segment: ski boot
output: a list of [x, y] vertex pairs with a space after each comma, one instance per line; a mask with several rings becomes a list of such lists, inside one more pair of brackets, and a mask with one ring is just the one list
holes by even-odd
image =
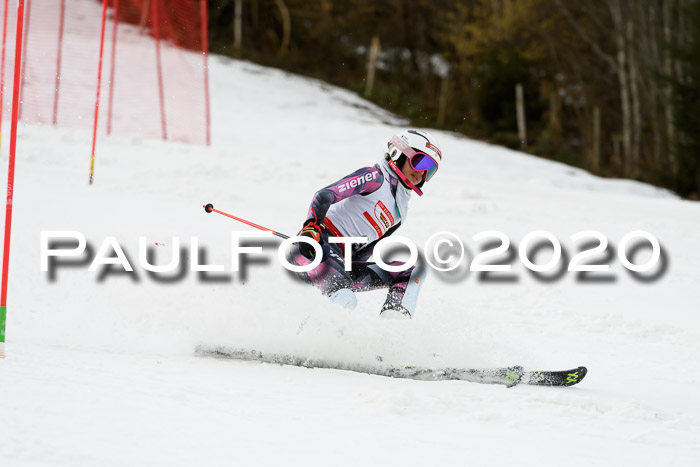
[[400, 287], [394, 287], [390, 288], [385, 302], [380, 312], [380, 317], [387, 319], [411, 319], [411, 314], [408, 309], [401, 305], [401, 302], [405, 292], [404, 288]]
[[395, 285], [390, 288], [385, 302], [380, 312], [380, 317], [387, 319], [411, 319], [414, 315], [418, 294], [426, 275], [424, 269], [420, 267], [416, 267], [412, 272], [407, 282], [400, 283]]
[[337, 305], [343, 308], [353, 310], [357, 305], [357, 299], [354, 292], [347, 288], [343, 288], [336, 291], [329, 296], [329, 300], [335, 305]]

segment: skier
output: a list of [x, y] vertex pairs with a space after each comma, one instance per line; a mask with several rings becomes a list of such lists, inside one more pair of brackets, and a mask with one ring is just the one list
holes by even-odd
[[[305, 223], [298, 235], [312, 238], [322, 246], [322, 262], [308, 273], [298, 273], [303, 280], [317, 287], [335, 303], [348, 308], [354, 308], [357, 302], [354, 292], [388, 288], [387, 297], [379, 316], [392, 319], [412, 318], [415, 312], [416, 300], [425, 275], [421, 267], [412, 267], [400, 272], [387, 272], [369, 260], [379, 239], [394, 233], [405, 220], [412, 191], [422, 197], [422, 187], [434, 176], [442, 157], [439, 145], [435, 138], [425, 131], [410, 129], [392, 137], [382, 161], [371, 167], [364, 167], [317, 192], [312, 200]], [[345, 271], [344, 245], [328, 242], [328, 237], [368, 237], [366, 244], [352, 244], [352, 271]], [[314, 259], [315, 251], [312, 245], [301, 242], [292, 246], [289, 259], [298, 265], [309, 265]]]

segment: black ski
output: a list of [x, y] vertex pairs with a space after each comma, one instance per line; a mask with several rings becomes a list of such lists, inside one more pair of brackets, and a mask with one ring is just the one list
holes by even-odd
[[522, 366], [516, 366], [501, 368], [466, 369], [452, 368], [434, 369], [406, 366], [402, 367], [392, 367], [384, 372], [385, 376], [423, 380], [460, 380], [488, 384], [501, 384], [511, 387], [519, 384], [549, 386], [571, 386], [576, 384], [584, 378], [587, 372], [587, 368], [582, 366], [571, 370], [553, 371], [526, 371]]
[[214, 347], [199, 345], [195, 350], [195, 354], [199, 356], [219, 358], [312, 368], [336, 369], [389, 377], [428, 381], [458, 380], [486, 384], [499, 384], [511, 387], [521, 384], [547, 386], [571, 386], [581, 381], [587, 373], [587, 369], [583, 367], [562, 371], [526, 371], [520, 366], [497, 368], [467, 369], [459, 368], [429, 368], [410, 366], [395, 366], [386, 364], [378, 357], [378, 365], [356, 364], [319, 360], [297, 357], [292, 355], [274, 354], [267, 354], [253, 350], [239, 349], [218, 346]]

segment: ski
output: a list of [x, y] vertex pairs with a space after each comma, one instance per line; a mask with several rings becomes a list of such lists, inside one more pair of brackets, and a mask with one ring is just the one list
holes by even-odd
[[196, 356], [218, 358], [311, 368], [335, 369], [388, 377], [418, 380], [423, 381], [442, 381], [457, 380], [485, 384], [500, 384], [509, 387], [513, 387], [520, 384], [546, 386], [571, 386], [580, 382], [586, 376], [587, 368], [582, 366], [570, 370], [556, 371], [527, 371], [521, 366], [515, 366], [500, 368], [483, 368], [477, 369], [455, 368], [431, 368], [411, 366], [396, 366], [384, 363], [379, 356], [377, 365], [346, 363], [312, 359], [283, 354], [265, 353], [253, 350], [229, 348], [230, 347], [198, 345], [195, 350]]

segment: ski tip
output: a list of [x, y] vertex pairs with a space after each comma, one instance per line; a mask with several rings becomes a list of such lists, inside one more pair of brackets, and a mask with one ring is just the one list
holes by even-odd
[[535, 371], [525, 372], [521, 382], [525, 384], [544, 386], [557, 386], [564, 387], [573, 386], [583, 380], [587, 373], [587, 369], [584, 365], [576, 368], [568, 370], [552, 371]]
[[585, 366], [581, 366], [577, 368], [566, 372], [566, 379], [563, 385], [566, 386], [571, 386], [577, 384], [582, 380], [583, 380], [586, 375], [588, 370]]

